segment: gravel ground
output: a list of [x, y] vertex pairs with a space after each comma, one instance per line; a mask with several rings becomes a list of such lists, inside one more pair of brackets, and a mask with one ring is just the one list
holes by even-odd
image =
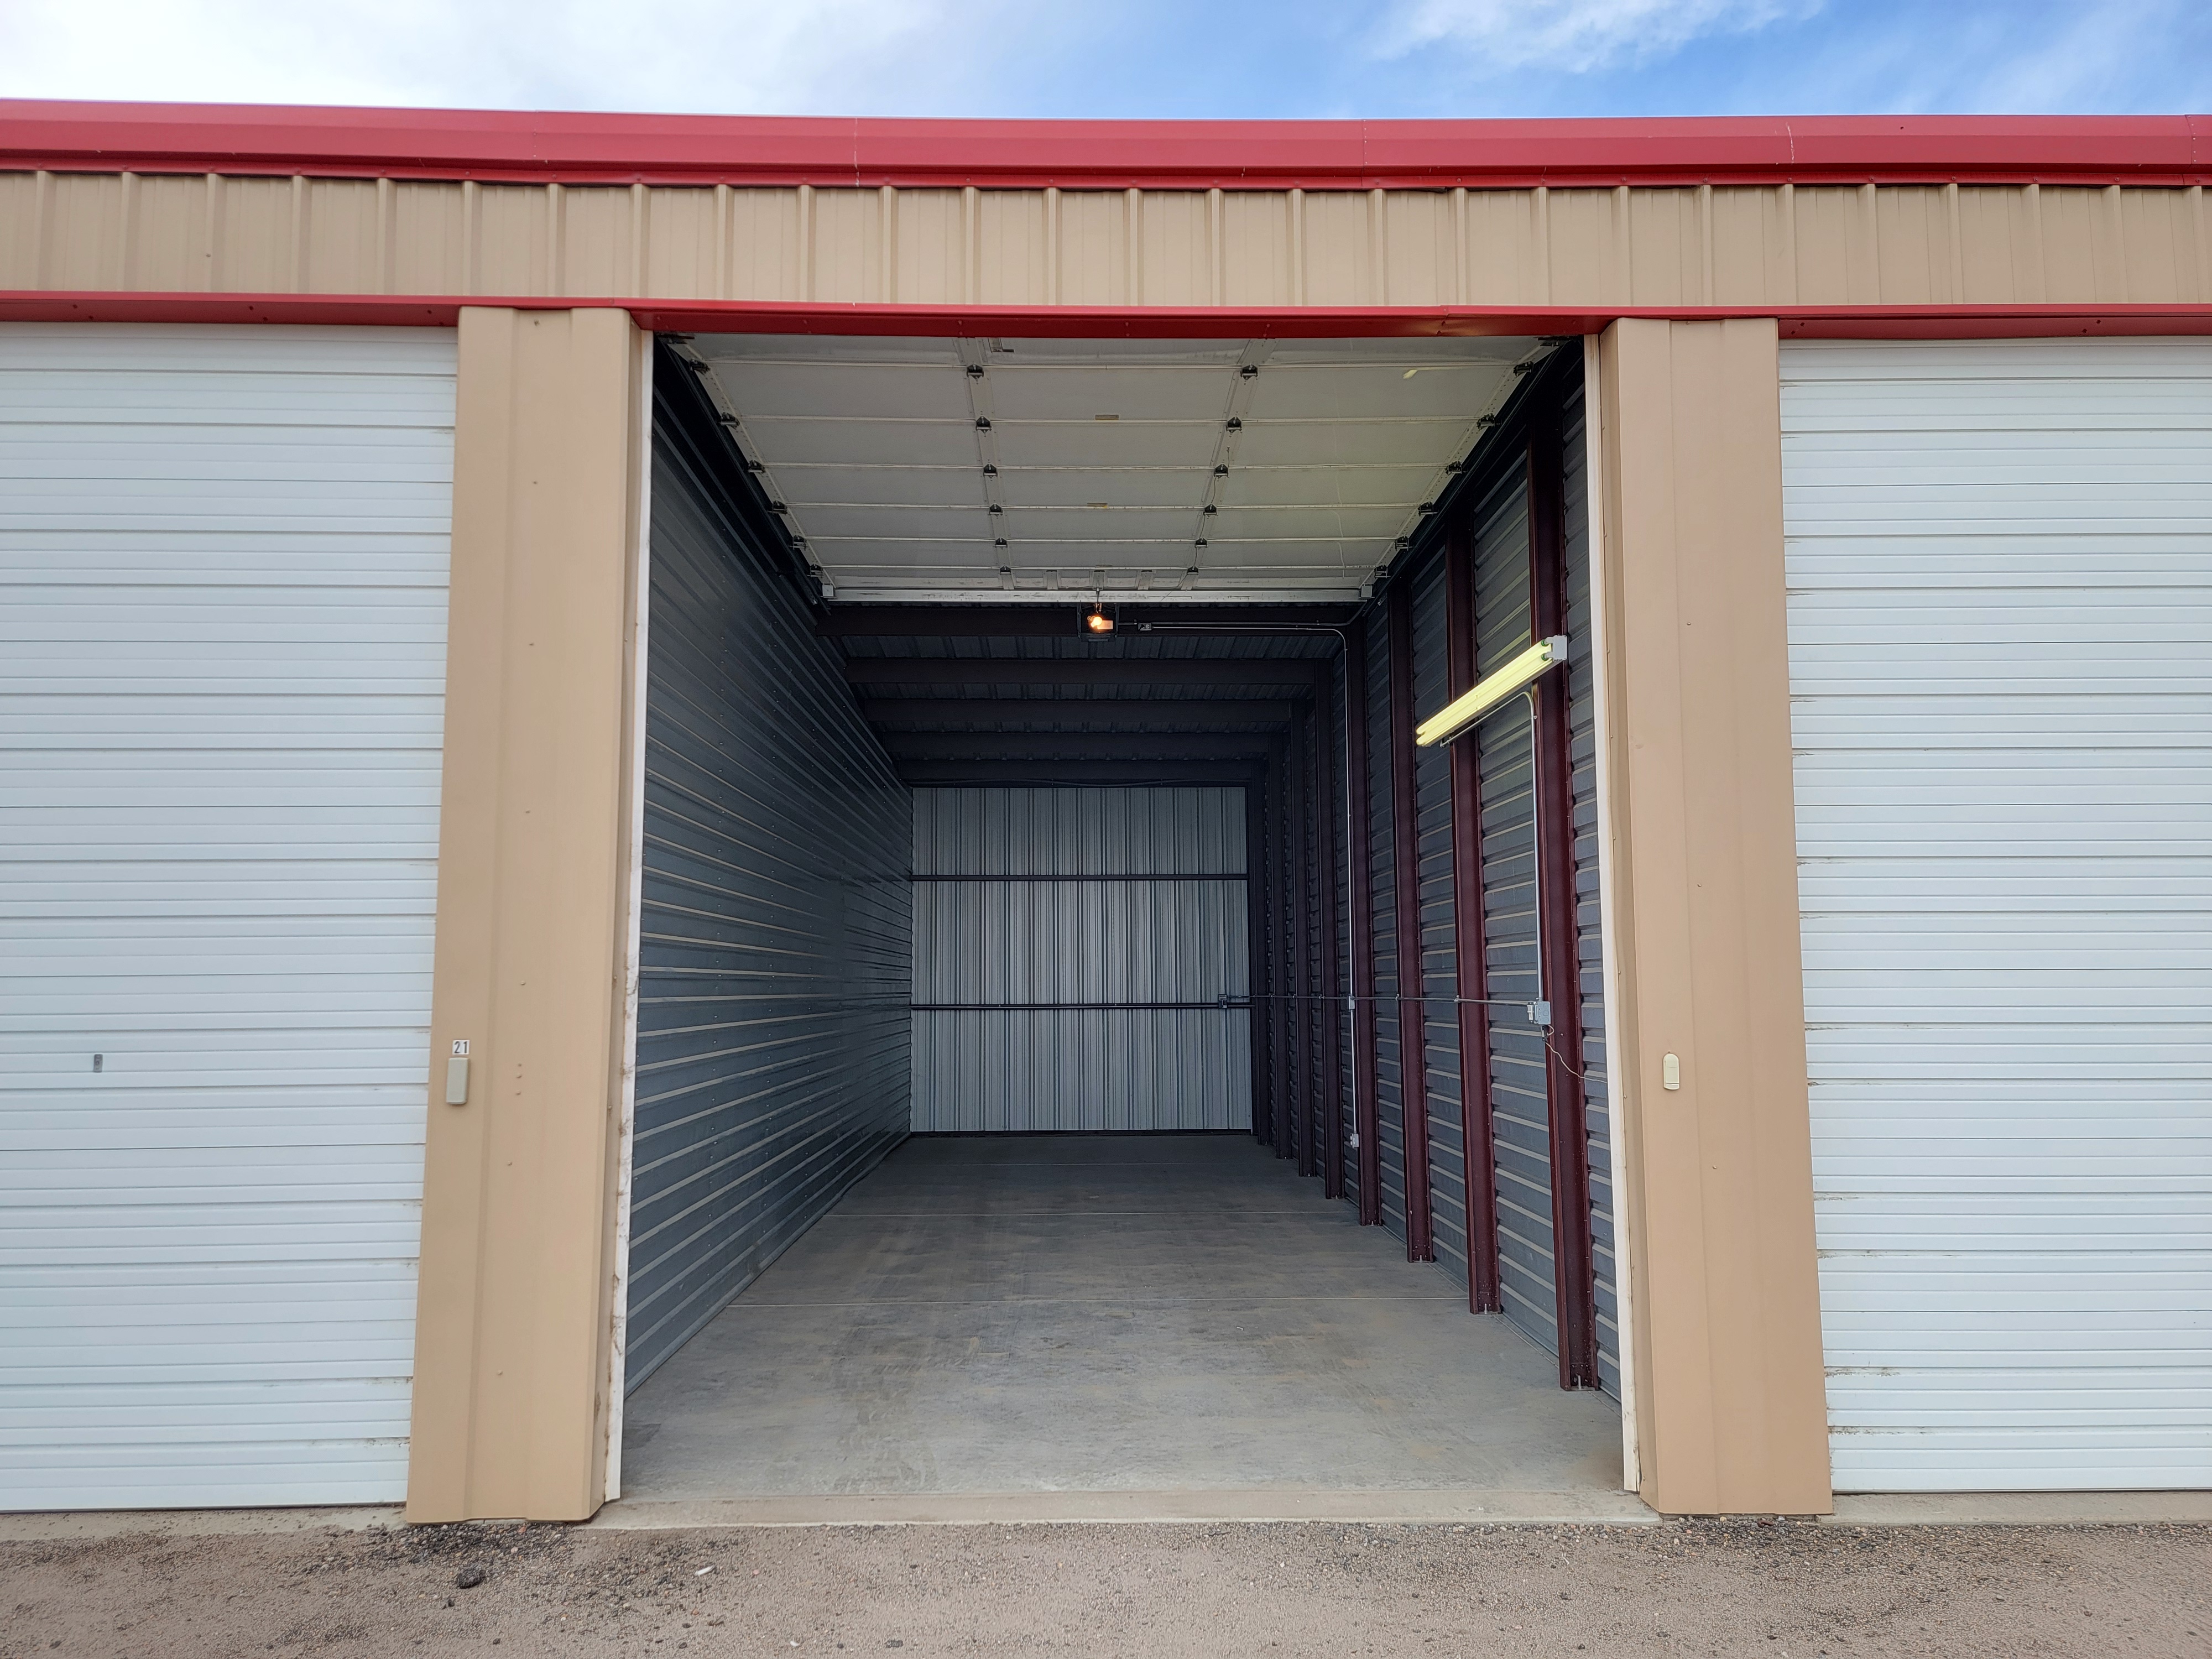
[[1261, 1655], [1759, 1655], [1778, 1659], [1831, 1656], [2212, 1655], [2212, 1528], [2184, 1527], [1856, 1528], [1800, 1523], [1672, 1523], [1654, 1528], [1309, 1525], [1071, 1525], [629, 1531], [486, 1526], [0, 1545], [0, 1656], [125, 1656], [490, 1654], [520, 1656], [855, 1654]]

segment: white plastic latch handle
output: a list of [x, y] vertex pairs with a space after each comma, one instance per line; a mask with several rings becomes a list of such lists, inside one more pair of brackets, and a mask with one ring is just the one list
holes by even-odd
[[1680, 1060], [1677, 1054], [1670, 1052], [1662, 1054], [1662, 1087], [1668, 1091], [1678, 1091], [1680, 1086]]

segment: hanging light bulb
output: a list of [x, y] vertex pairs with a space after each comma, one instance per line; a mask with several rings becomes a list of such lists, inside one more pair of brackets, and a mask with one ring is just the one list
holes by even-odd
[[1103, 612], [1103, 606], [1096, 605], [1084, 619], [1086, 629], [1094, 635], [1105, 635], [1112, 632], [1115, 625], [1113, 618]]

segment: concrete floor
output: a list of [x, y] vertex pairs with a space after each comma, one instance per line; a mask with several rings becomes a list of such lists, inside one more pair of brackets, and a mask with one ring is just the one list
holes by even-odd
[[917, 1138], [908, 1141], [627, 1401], [623, 1484], [629, 1504], [866, 1494], [1035, 1494], [1310, 1491], [1619, 1493], [1619, 1412], [1609, 1398], [1557, 1389], [1554, 1362], [1498, 1317], [1470, 1317], [1458, 1287], [1439, 1269], [1407, 1264], [1400, 1243], [1241, 1136]]

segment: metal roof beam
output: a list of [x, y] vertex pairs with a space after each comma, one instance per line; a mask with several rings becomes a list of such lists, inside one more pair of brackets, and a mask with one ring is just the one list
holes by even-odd
[[1333, 665], [1331, 659], [1158, 659], [1155, 658], [1006, 659], [849, 658], [843, 667], [848, 683], [861, 686], [908, 685], [945, 688], [1000, 685], [1126, 688], [1213, 686], [1293, 686], [1307, 689], [1327, 684]]
[[871, 698], [861, 704], [862, 717], [873, 726], [923, 728], [948, 725], [989, 724], [1001, 728], [1045, 722], [1150, 728], [1178, 726], [1206, 731], [1226, 725], [1283, 725], [1291, 720], [1292, 704], [1289, 700], [1182, 697], [1092, 699], [1023, 698], [987, 696], [967, 698]]
[[1109, 760], [1079, 761], [1001, 760], [918, 760], [902, 763], [896, 769], [902, 781], [912, 787], [1124, 787], [1151, 786], [1206, 786], [1242, 787], [1261, 781], [1265, 763], [1181, 760], [1145, 761]]
[[1017, 732], [886, 733], [883, 742], [895, 761], [955, 759], [972, 757], [992, 759], [1252, 760], [1264, 758], [1277, 738], [1267, 733]]
[[[901, 636], [986, 638], [1091, 637], [1081, 621], [1091, 605], [1085, 600], [1065, 605], [1029, 604], [1006, 605], [837, 604], [826, 607], [817, 620], [817, 633], [830, 638]], [[1347, 625], [1358, 609], [1349, 605], [1175, 605], [1139, 607], [1109, 605], [1117, 618], [1116, 637], [1157, 631], [1189, 635], [1294, 634]]]

